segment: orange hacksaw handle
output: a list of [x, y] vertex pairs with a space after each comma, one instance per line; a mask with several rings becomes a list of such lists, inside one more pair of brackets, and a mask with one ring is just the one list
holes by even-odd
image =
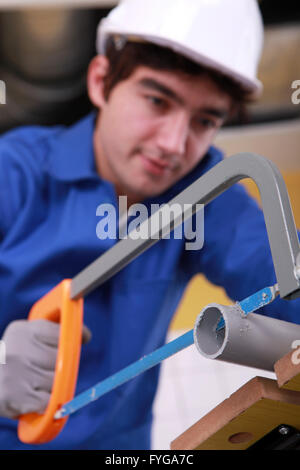
[[73, 300], [70, 297], [70, 292], [71, 280], [67, 279], [59, 284], [47, 294], [34, 304], [29, 314], [28, 320], [44, 319], [60, 323], [60, 333], [54, 380], [50, 399], [48, 405], [44, 414], [32, 413], [23, 415], [19, 418], [18, 429], [18, 436], [21, 441], [25, 443], [36, 444], [41, 444], [49, 441], [56, 437], [66, 423], [67, 418], [63, 418], [58, 420], [53, 419], [55, 412], [65, 403], [69, 401], [73, 398], [75, 390], [79, 365], [82, 336], [83, 308], [83, 299]]

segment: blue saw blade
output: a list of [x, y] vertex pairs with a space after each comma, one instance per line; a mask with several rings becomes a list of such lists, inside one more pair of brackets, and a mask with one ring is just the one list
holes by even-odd
[[55, 414], [54, 419], [60, 419], [73, 413], [91, 402], [96, 400], [105, 394], [145, 371], [155, 366], [165, 359], [186, 348], [194, 343], [193, 334], [193, 330], [190, 331], [171, 342], [165, 345], [118, 372], [90, 388], [62, 406]]
[[[191, 330], [178, 338], [147, 355], [104, 380], [98, 383], [62, 406], [54, 415], [54, 419], [60, 419], [72, 414], [88, 404], [96, 400], [102, 396], [133, 378], [158, 364], [169, 357], [193, 344], [194, 343], [193, 330]], [[245, 315], [266, 305], [273, 301], [278, 293], [278, 285], [270, 287], [267, 287], [238, 303], [241, 308], [241, 312]], [[224, 320], [221, 319], [217, 327], [217, 331], [224, 327]]]
[[[271, 303], [276, 297], [279, 293], [279, 289], [277, 283], [276, 285], [269, 287], [264, 288], [243, 300], [235, 304], [240, 307], [241, 313], [245, 316]], [[225, 325], [224, 319], [221, 318], [217, 326], [216, 331], [221, 330]]]

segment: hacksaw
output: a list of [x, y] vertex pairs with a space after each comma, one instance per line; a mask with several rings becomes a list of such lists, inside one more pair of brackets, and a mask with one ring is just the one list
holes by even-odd
[[[252, 309], [256, 306], [260, 307], [271, 302], [279, 292], [281, 297], [288, 300], [300, 297], [300, 269], [296, 262], [300, 252], [299, 241], [286, 187], [280, 172], [272, 162], [260, 156], [248, 152], [225, 159], [209, 171], [169, 202], [169, 206], [179, 204], [182, 208], [181, 216], [169, 211], [171, 219], [157, 228], [151, 221], [152, 216], [142, 223], [152, 228], [148, 240], [134, 237], [121, 240], [72, 279], [64, 280], [41, 299], [32, 308], [27, 319], [31, 320], [42, 318], [60, 323], [60, 335], [55, 374], [51, 396], [46, 410], [43, 415], [32, 413], [21, 416], [19, 420], [18, 435], [21, 441], [28, 443], [44, 443], [56, 437], [66, 423], [67, 417], [80, 399], [80, 395], [72, 401], [76, 385], [80, 356], [83, 315], [83, 297], [101, 285], [147, 249], [194, 214], [200, 204], [207, 204], [235, 183], [245, 178], [250, 178], [258, 185], [277, 280], [277, 284], [246, 299]], [[139, 374], [169, 356], [193, 343], [192, 331], [156, 351], [139, 362], [140, 366]], [[105, 394], [110, 389], [109, 384], [116, 379], [112, 377], [92, 387], [94, 400], [101, 387]], [[127, 367], [122, 383], [130, 378]], [[129, 367], [134, 374], [137, 370], [136, 362]], [[217, 328], [223, 328], [220, 323]]]

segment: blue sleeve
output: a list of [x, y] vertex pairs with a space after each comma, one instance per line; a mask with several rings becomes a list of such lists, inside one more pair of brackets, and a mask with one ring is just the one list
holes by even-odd
[[[236, 184], [205, 207], [205, 225], [204, 229], [205, 237], [203, 250], [186, 252], [185, 260], [193, 274], [201, 272], [213, 283], [224, 288], [228, 296], [234, 301], [241, 300], [262, 288], [276, 283], [276, 278], [263, 214], [255, 200], [250, 197], [242, 185]], [[258, 313], [300, 324], [300, 299], [289, 301], [276, 299], [272, 304], [259, 310]]]

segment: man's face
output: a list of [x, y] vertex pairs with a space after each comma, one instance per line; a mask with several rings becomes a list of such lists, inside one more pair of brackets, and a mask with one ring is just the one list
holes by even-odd
[[102, 177], [114, 183], [118, 195], [127, 195], [130, 202], [137, 202], [149, 197], [159, 195], [192, 170], [205, 155], [215, 136], [228, 114], [232, 105], [231, 98], [219, 89], [208, 76], [190, 77], [179, 73], [158, 71], [141, 66], [127, 79], [118, 83], [112, 90], [109, 98], [101, 107], [94, 135], [94, 144], [98, 171]]

